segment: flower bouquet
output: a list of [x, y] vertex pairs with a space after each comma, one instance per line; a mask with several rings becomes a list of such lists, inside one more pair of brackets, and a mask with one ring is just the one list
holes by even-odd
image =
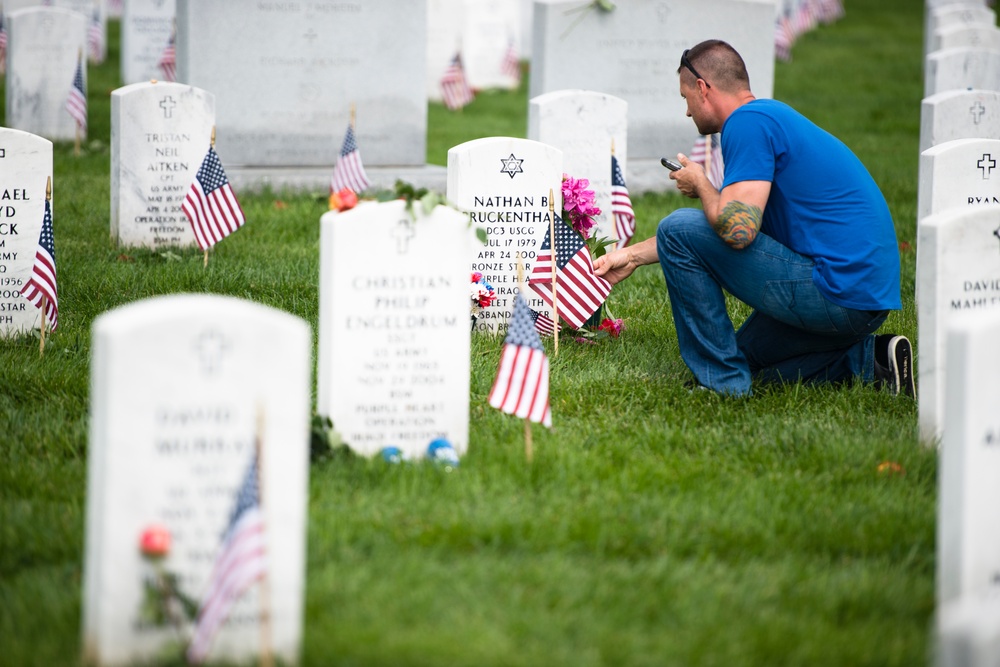
[[471, 318], [473, 327], [485, 308], [489, 307], [496, 298], [495, 289], [485, 279], [481, 272], [477, 271], [472, 273], [470, 294], [471, 300]]

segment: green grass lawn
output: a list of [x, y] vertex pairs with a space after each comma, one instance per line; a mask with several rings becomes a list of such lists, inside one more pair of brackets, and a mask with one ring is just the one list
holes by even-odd
[[[396, 466], [338, 454], [311, 466], [303, 664], [370, 666], [867, 665], [925, 665], [929, 662], [934, 594], [936, 453], [918, 442], [916, 403], [860, 386], [758, 388], [753, 398], [736, 401], [688, 391], [661, 274], [649, 266], [613, 292], [609, 305], [628, 327], [622, 338], [591, 347], [564, 341], [552, 364], [553, 429], [534, 428], [534, 464], [525, 463], [522, 423], [485, 404], [500, 354], [500, 340], [479, 335], [473, 339], [470, 451], [452, 474], [428, 465]], [[139, 299], [178, 291], [228, 294], [285, 309], [317, 326], [318, 220], [326, 208], [326, 193], [240, 193], [249, 224], [218, 247], [206, 271], [196, 250], [168, 253], [116, 249], [109, 241], [110, 91], [118, 87], [117, 24], [112, 24], [109, 63], [90, 70], [91, 135], [78, 159], [69, 144], [56, 144], [54, 187], [60, 306], [59, 326], [40, 360], [35, 337], [0, 342], [0, 665], [70, 665], [79, 661], [91, 321], [101, 312]], [[795, 44], [793, 63], [777, 63], [775, 97], [789, 102], [844, 140], [865, 162], [887, 197], [903, 249], [904, 306], [883, 328], [917, 338], [913, 287], [923, 2], [855, 0], [841, 22], [815, 30]], [[479, 136], [526, 135], [525, 86], [518, 92], [483, 94], [459, 115], [431, 104], [427, 161], [445, 165], [448, 147]], [[655, 193], [633, 198], [641, 240], [667, 212], [691, 202], [676, 195]], [[880, 474], [884, 461], [898, 462], [906, 474]], [[737, 325], [748, 311], [732, 303]]]

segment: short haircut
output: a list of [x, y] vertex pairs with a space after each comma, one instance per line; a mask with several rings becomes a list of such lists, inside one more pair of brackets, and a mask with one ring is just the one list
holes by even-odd
[[[687, 53], [687, 58], [694, 66], [708, 84], [726, 92], [736, 92], [750, 89], [749, 78], [745, 63], [739, 53], [727, 42], [720, 40], [706, 40], [689, 49]], [[687, 69], [683, 65], [678, 68], [678, 74]]]

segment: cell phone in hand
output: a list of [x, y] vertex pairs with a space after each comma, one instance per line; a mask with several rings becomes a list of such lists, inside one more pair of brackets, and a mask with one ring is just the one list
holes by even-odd
[[672, 171], [676, 171], [683, 168], [681, 164], [673, 160], [663, 157], [660, 161], [663, 166], [668, 169]]

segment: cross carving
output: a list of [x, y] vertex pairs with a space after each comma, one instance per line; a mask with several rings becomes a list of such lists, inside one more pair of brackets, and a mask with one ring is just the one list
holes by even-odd
[[407, 254], [409, 241], [415, 234], [412, 221], [408, 218], [401, 218], [398, 221], [395, 229], [392, 234], [396, 238], [397, 244], [397, 252], [400, 254]]
[[986, 110], [981, 101], [977, 100], [974, 106], [969, 109], [970, 113], [973, 117], [973, 123], [977, 126]]
[[173, 109], [177, 103], [168, 95], [161, 100], [159, 104], [160, 108], [163, 109], [164, 114], [164, 118], [171, 118]]
[[981, 159], [977, 163], [977, 167], [980, 168], [983, 173], [983, 180], [989, 180], [992, 169], [996, 167], [996, 160], [992, 158], [991, 154], [984, 154]]

